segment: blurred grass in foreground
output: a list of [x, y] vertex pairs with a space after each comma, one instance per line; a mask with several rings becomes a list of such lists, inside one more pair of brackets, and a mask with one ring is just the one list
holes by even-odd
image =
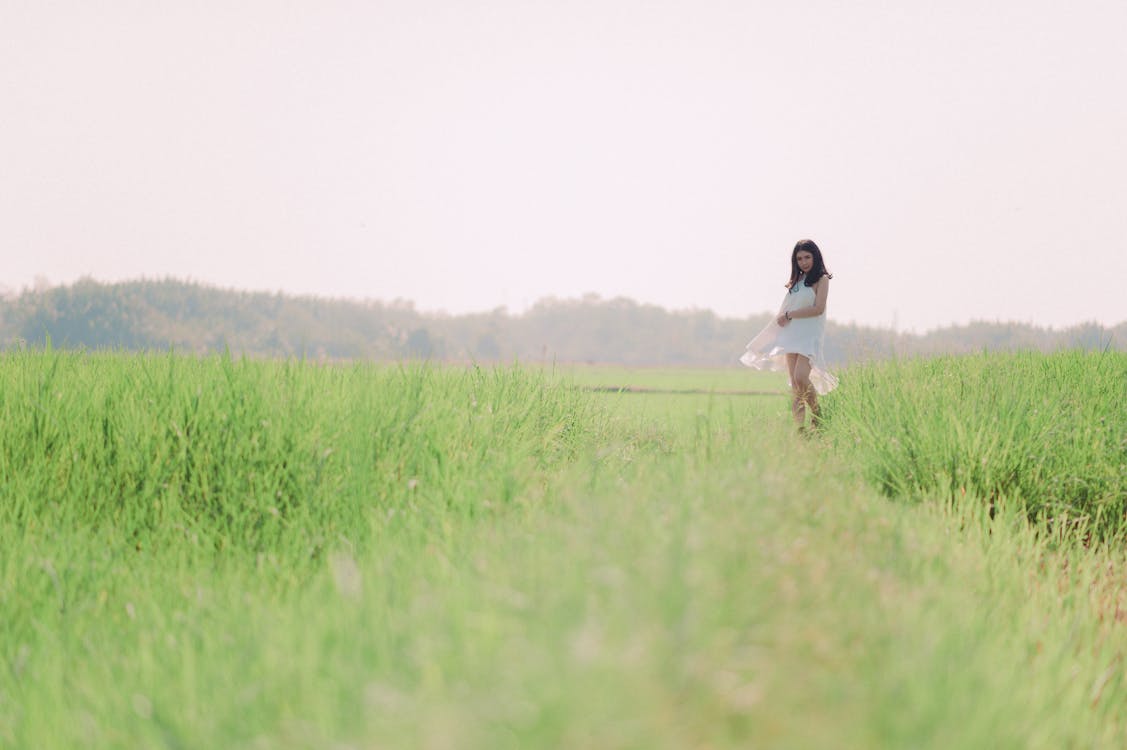
[[[4, 414], [0, 547], [0, 747], [467, 748], [1119, 748], [1127, 742], [1123, 576], [1127, 559], [1118, 547], [1049, 546], [1021, 514], [1000, 507], [993, 520], [977, 505], [889, 503], [823, 444], [794, 437], [785, 399], [708, 397], [683, 410], [672, 396], [584, 393], [552, 377], [526, 371], [395, 369], [160, 357], [20, 353], [0, 358]], [[630, 412], [639, 397], [660, 402], [649, 415]]]

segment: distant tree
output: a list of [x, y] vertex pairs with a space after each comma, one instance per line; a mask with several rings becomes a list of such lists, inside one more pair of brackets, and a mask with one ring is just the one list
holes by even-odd
[[406, 350], [409, 356], [416, 358], [425, 359], [431, 357], [434, 349], [429, 332], [426, 328], [415, 328], [408, 336], [406, 342]]
[[1113, 332], [1105, 329], [1092, 321], [1069, 329], [1065, 331], [1066, 345], [1071, 348], [1080, 348], [1090, 350], [1103, 350], [1110, 347], [1114, 337]]
[[[707, 310], [672, 311], [624, 298], [605, 299], [593, 294], [577, 299], [543, 298], [524, 314], [514, 315], [501, 308], [485, 313], [457, 316], [423, 314], [403, 300], [386, 303], [228, 290], [169, 279], [105, 284], [85, 278], [74, 285], [26, 290], [17, 295], [0, 296], [0, 345], [41, 345], [48, 335], [56, 347], [167, 349], [189, 352], [231, 351], [262, 356], [305, 356], [317, 358], [395, 360], [403, 357], [497, 361], [506, 356], [522, 361], [597, 362], [636, 365], [734, 366], [745, 344], [772, 317], [767, 312], [742, 319], [724, 319]], [[827, 324], [825, 354], [834, 366], [863, 359], [1021, 349], [1047, 351], [1063, 348], [1127, 351], [1127, 320], [1111, 329], [1091, 322], [1060, 331], [1023, 324], [978, 321], [913, 335], [831, 321]]]
[[491, 361], [499, 359], [501, 354], [500, 347], [495, 338], [491, 333], [485, 333], [478, 337], [475, 347], [475, 355], [479, 358]]

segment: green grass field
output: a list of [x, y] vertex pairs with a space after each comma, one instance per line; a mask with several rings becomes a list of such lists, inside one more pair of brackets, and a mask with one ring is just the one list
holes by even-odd
[[[344, 366], [149, 355], [14, 352], [0, 358], [0, 748], [309, 748], [1119, 748], [1127, 745], [1127, 557], [1121, 537], [1127, 452], [1124, 355], [1029, 355], [901, 363], [849, 370], [826, 401], [827, 431], [812, 440], [795, 435], [780, 378], [741, 371], [655, 371], [600, 368], [510, 369]], [[690, 394], [590, 391], [592, 385], [704, 391]], [[774, 395], [725, 395], [724, 390], [774, 391]]]

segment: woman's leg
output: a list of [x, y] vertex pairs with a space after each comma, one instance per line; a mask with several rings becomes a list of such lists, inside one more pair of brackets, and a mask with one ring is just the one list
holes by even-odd
[[788, 352], [785, 356], [788, 373], [793, 396], [792, 403], [792, 414], [799, 429], [803, 428], [805, 417], [805, 401], [800, 384], [799, 361], [807, 362], [806, 376], [808, 380], [809, 369], [808, 360], [800, 355]]
[[792, 380], [796, 401], [808, 406], [811, 416], [811, 425], [816, 428], [820, 426], [820, 410], [815, 389], [810, 379], [811, 367], [809, 359], [802, 355], [788, 355], [788, 359], [792, 356], [796, 356], [796, 361], [792, 371]]

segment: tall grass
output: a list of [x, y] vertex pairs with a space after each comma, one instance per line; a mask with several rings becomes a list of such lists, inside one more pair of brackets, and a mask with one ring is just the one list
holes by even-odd
[[130, 356], [22, 352], [0, 360], [0, 472], [5, 500], [0, 517], [17, 526], [102, 527], [133, 538], [174, 529], [209, 544], [258, 550], [270, 548], [279, 536], [323, 537], [356, 532], [374, 510], [436, 507], [472, 515], [509, 502], [527, 488], [533, 477], [568, 461], [598, 425], [580, 395], [543, 376], [500, 369], [463, 371], [365, 366], [321, 367], [299, 363], [240, 360], [218, 356], [200, 359], [169, 355]]
[[[324, 626], [333, 631], [348, 614], [337, 607], [338, 591], [352, 592], [362, 576], [355, 561], [388, 552], [389, 580], [401, 580], [431, 550], [440, 555], [456, 528], [495, 517], [544, 495], [553, 476], [599, 439], [604, 422], [581, 393], [542, 374], [510, 369], [440, 370], [426, 367], [322, 366], [209, 357], [23, 351], [0, 359], [0, 665], [0, 747], [155, 745], [226, 746], [249, 739], [244, 728], [277, 724], [303, 679], [321, 671], [321, 656], [302, 657], [303, 619], [315, 623], [326, 603], [301, 592], [328, 572], [331, 592]], [[291, 632], [273, 646], [268, 634], [282, 617]], [[392, 608], [406, 596], [393, 583], [383, 596]], [[239, 711], [255, 706], [258, 718], [243, 723]], [[80, 721], [60, 721], [74, 710]]]
[[0, 505], [0, 747], [489, 748], [1119, 748], [1127, 742], [1123, 554], [1114, 547], [1050, 549], [1017, 512], [1001, 507], [992, 520], [978, 505], [888, 503], [833, 452], [794, 436], [784, 398], [665, 397], [639, 416], [639, 394], [591, 395], [536, 372], [321, 366], [212, 358], [24, 353], [0, 358], [4, 384]]
[[1034, 519], [1070, 519], [1103, 536], [1123, 533], [1127, 501], [1127, 354], [1063, 352], [1054, 354], [999, 354], [887, 362], [852, 368], [825, 406], [828, 431], [835, 443], [885, 495], [907, 499], [936, 494], [954, 501], [986, 504], [1017, 503]]

